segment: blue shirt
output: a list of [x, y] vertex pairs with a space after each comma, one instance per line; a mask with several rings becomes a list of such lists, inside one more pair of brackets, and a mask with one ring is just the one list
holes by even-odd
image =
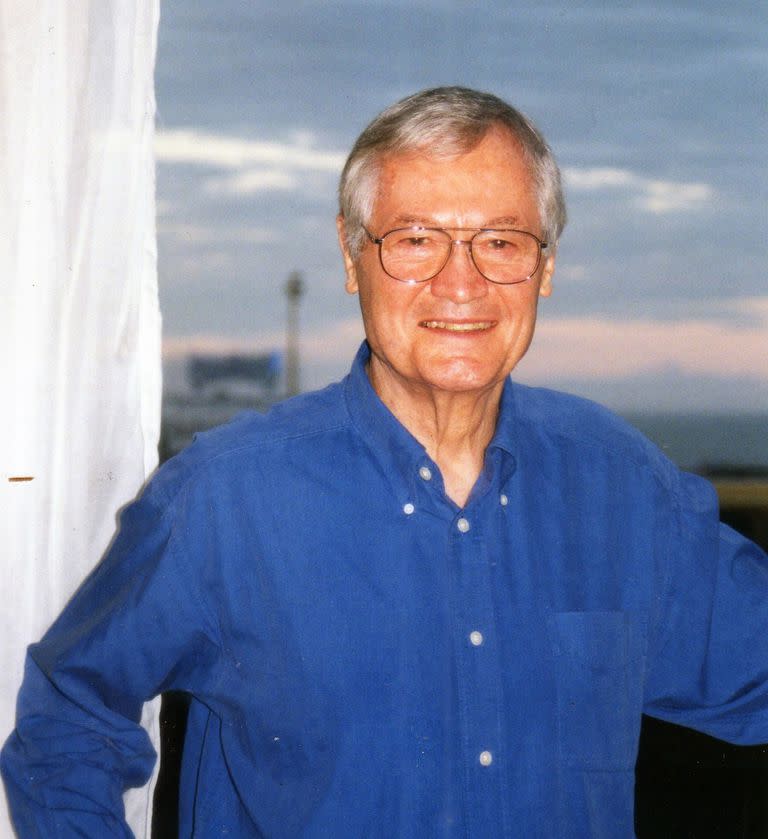
[[716, 494], [707, 482], [679, 471], [634, 430], [591, 402], [507, 382], [495, 436], [487, 450], [483, 472], [463, 510], [445, 496], [439, 468], [377, 398], [365, 376], [366, 345], [344, 382], [279, 405], [268, 416], [245, 415], [206, 435], [161, 469], [138, 501], [123, 513], [119, 535], [111, 550], [40, 644], [31, 647], [16, 728], [1, 757], [11, 806], [22, 836], [127, 836], [122, 817], [121, 790], [146, 780], [155, 756], [138, 720], [142, 703], [162, 690], [184, 690], [193, 695], [182, 777], [181, 835], [201, 837], [484, 837], [632, 837], [634, 768], [642, 712], [738, 743], [768, 742], [768, 561], [760, 550], [717, 522]]

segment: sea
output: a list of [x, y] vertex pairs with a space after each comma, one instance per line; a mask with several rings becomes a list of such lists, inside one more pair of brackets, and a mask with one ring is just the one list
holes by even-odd
[[667, 456], [683, 469], [713, 476], [724, 474], [768, 474], [768, 414], [686, 414], [649, 413], [628, 415], [624, 417], [664, 451]]

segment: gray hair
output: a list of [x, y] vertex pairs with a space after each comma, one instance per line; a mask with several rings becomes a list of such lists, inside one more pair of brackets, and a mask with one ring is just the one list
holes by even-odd
[[348, 246], [353, 257], [358, 255], [365, 237], [363, 227], [370, 218], [373, 208], [379, 163], [384, 156], [427, 150], [430, 155], [449, 156], [469, 152], [495, 125], [504, 128], [519, 142], [524, 156], [529, 163], [536, 188], [540, 220], [545, 238], [554, 250], [566, 222], [566, 210], [559, 168], [549, 147], [541, 133], [525, 115], [494, 95], [462, 87], [440, 87], [422, 91], [407, 97], [384, 110], [366, 127], [353, 146], [342, 172], [339, 188], [339, 204]]

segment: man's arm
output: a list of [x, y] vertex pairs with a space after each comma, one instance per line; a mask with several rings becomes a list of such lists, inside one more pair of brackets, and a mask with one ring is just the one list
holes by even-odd
[[2, 768], [11, 815], [20, 837], [93, 836], [132, 836], [124, 819], [122, 793], [126, 787], [143, 785], [149, 777], [156, 757], [145, 731], [131, 720], [109, 712], [106, 706], [96, 718], [97, 699], [84, 708], [64, 694], [37, 665], [31, 651], [26, 664], [24, 685], [18, 704], [18, 726], [7, 742], [2, 754]]
[[768, 557], [759, 547], [718, 521], [717, 499], [712, 487], [701, 479], [682, 474], [679, 505], [675, 511], [675, 533], [666, 547], [667, 579], [656, 634], [650, 646], [645, 712], [652, 716], [695, 729], [724, 740], [743, 745], [768, 742]]
[[124, 819], [122, 795], [126, 788], [147, 782], [156, 756], [139, 722], [143, 702], [165, 689], [189, 687], [193, 669], [198, 673], [216, 659], [218, 647], [215, 623], [207, 618], [200, 602], [197, 572], [191, 567], [190, 534], [179, 522], [178, 501], [167, 505], [150, 488], [143, 498], [127, 509], [114, 546], [40, 643], [30, 648], [17, 708], [17, 727], [3, 748], [1, 765], [11, 812], [21, 837], [94, 836], [131, 836]]

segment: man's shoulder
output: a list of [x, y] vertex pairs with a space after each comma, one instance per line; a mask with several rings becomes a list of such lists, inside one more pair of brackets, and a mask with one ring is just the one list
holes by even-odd
[[280, 456], [287, 445], [312, 452], [322, 448], [321, 439], [326, 435], [346, 429], [350, 423], [343, 392], [343, 383], [335, 383], [321, 390], [306, 393], [275, 404], [268, 412], [242, 411], [224, 424], [196, 434], [192, 443], [162, 466], [153, 481], [157, 489], [171, 493], [190, 479], [204, 472], [225, 476], [227, 472], [238, 472], [251, 460], [263, 462]]
[[349, 416], [345, 406], [342, 383], [335, 383], [321, 390], [306, 393], [275, 404], [265, 414], [254, 411], [244, 411], [236, 415], [227, 423], [197, 435], [190, 451], [204, 458], [217, 457], [235, 451], [256, 447], [262, 448], [287, 440], [320, 435], [348, 424]]
[[546, 388], [514, 383], [513, 389], [517, 414], [522, 420], [529, 419], [536, 422], [546, 421], [548, 427], [577, 432], [584, 430], [588, 423], [596, 423], [608, 433], [634, 431], [632, 426], [608, 408], [587, 398], [562, 391]]
[[518, 422], [531, 433], [535, 433], [550, 439], [556, 438], [563, 444], [587, 450], [596, 449], [613, 453], [650, 468], [668, 478], [675, 468], [661, 450], [630, 423], [604, 406], [583, 397], [551, 389], [514, 384], [515, 407]]

